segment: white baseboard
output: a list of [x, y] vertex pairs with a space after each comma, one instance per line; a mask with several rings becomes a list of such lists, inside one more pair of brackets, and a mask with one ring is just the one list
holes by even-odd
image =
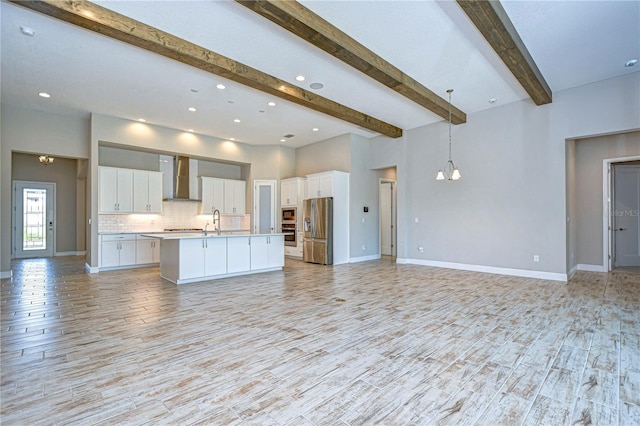
[[368, 261], [373, 260], [377, 260], [381, 258], [381, 254], [377, 254], [373, 255], [357, 257], [353, 257], [349, 259], [349, 263], [355, 263]]
[[495, 267], [480, 265], [466, 264], [416, 259], [398, 259], [396, 263], [411, 264], [468, 271], [489, 273], [496, 274], [532, 278], [567, 282], [567, 274], [517, 269], [509, 268]]
[[63, 256], [81, 256], [86, 255], [86, 251], [68, 251], [64, 252], [57, 252], [53, 255], [56, 257]]
[[8, 271], [0, 271], [0, 279], [7, 279], [12, 278], [12, 271], [10, 270]]
[[99, 267], [92, 267], [87, 263], [85, 263], [85, 269], [89, 274], [98, 273], [99, 271]]
[[580, 271], [599, 272], [606, 272], [604, 267], [601, 265], [580, 264], [579, 264], [575, 267]]
[[405, 258], [396, 258], [396, 263], [401, 264], [410, 264], [409, 259]]

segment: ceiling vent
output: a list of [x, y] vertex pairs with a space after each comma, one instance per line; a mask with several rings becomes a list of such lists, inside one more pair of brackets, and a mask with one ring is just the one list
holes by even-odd
[[296, 135], [291, 134], [287, 134], [282, 137], [287, 138], [291, 138], [295, 136]]

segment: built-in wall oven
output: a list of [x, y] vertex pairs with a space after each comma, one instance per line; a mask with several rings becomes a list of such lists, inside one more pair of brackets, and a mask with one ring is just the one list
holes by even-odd
[[282, 207], [281, 224], [281, 231], [284, 235], [285, 245], [288, 246], [297, 246], [297, 207]]

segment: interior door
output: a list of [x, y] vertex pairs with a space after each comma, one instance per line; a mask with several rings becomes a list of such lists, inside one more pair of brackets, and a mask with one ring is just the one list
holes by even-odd
[[14, 181], [13, 211], [14, 227], [13, 237], [14, 247], [14, 256], [18, 258], [39, 257], [52, 257], [55, 252], [55, 183], [51, 183], [20, 181]]
[[267, 234], [275, 232], [277, 223], [276, 220], [277, 216], [276, 211], [277, 206], [276, 199], [276, 180], [256, 180], [254, 183], [254, 233]]
[[613, 267], [619, 267], [640, 266], [640, 166], [632, 165], [620, 165], [614, 167], [613, 231], [614, 257]]
[[380, 245], [381, 255], [396, 256], [396, 245], [395, 241], [396, 237], [395, 226], [395, 211], [394, 190], [395, 182], [389, 181], [380, 182], [379, 190], [380, 194]]

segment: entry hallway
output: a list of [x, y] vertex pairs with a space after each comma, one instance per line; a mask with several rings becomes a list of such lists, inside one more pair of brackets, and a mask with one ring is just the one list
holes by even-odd
[[14, 261], [13, 280], [2, 280], [1, 421], [5, 425], [69, 423], [83, 424], [338, 425], [421, 425], [442, 424], [517, 425], [640, 424], [640, 275], [625, 271], [606, 274], [580, 272], [568, 283], [396, 264], [388, 260], [327, 267], [287, 259], [284, 271], [177, 286], [159, 278], [158, 267], [87, 275], [81, 257]]

